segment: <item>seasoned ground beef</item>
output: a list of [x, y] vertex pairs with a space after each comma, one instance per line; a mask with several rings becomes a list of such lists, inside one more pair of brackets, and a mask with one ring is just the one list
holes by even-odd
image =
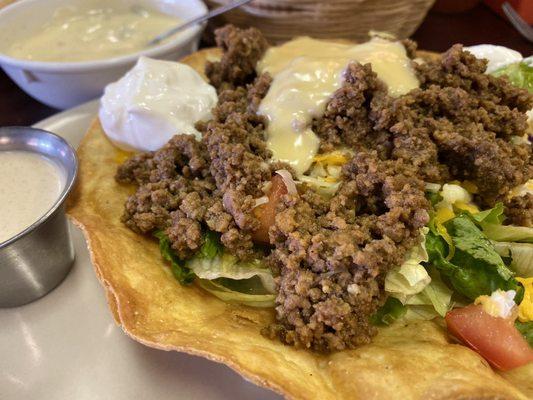
[[376, 150], [381, 158], [403, 160], [417, 169], [420, 177], [426, 181], [442, 183], [455, 179], [472, 181], [479, 188], [477, 199], [483, 206], [492, 206], [503, 199], [510, 189], [524, 182], [533, 175], [533, 160], [531, 156], [531, 145], [524, 143], [518, 144], [510, 139], [514, 136], [523, 136], [527, 126], [527, 119], [524, 113], [533, 106], [533, 97], [524, 90], [514, 87], [505, 79], [500, 79], [484, 74], [486, 63], [463, 51], [461, 45], [455, 45], [438, 60], [417, 65], [421, 88], [394, 99], [384, 95], [383, 87], [369, 65], [364, 66], [350, 65], [345, 74], [345, 84], [333, 96], [327, 107], [325, 114], [313, 124], [314, 130], [323, 138], [322, 148], [327, 151], [342, 143], [352, 148]]
[[420, 241], [419, 229], [426, 225], [429, 219], [427, 211], [428, 205], [424, 196], [423, 182], [414, 176], [404, 175], [405, 168], [397, 161], [380, 161], [376, 153], [360, 152], [343, 169], [343, 182], [338, 192], [323, 211], [323, 204], [318, 207], [300, 196], [287, 196], [278, 212], [271, 236], [275, 248], [270, 257], [271, 265], [279, 275], [278, 281], [279, 291], [276, 310], [279, 322], [266, 331], [273, 336], [277, 335], [286, 343], [319, 351], [340, 350], [369, 342], [374, 330], [368, 319], [384, 301], [383, 282], [385, 273], [394, 266], [401, 264], [407, 251]]
[[[506, 80], [484, 75], [485, 63], [454, 46], [438, 60], [416, 66], [422, 86], [403, 96], [392, 99], [370, 65], [351, 63], [345, 71], [343, 85], [332, 96], [323, 115], [313, 121], [312, 128], [321, 139], [320, 150], [324, 152], [343, 146], [351, 149], [355, 155], [342, 167], [339, 190], [328, 200], [307, 185], [298, 185], [298, 192], [282, 196], [276, 209], [275, 220], [269, 231], [270, 246], [266, 259], [274, 274], [278, 290], [275, 324], [264, 329], [264, 333], [288, 344], [320, 351], [340, 350], [368, 342], [375, 332], [368, 319], [385, 300], [384, 277], [391, 268], [401, 264], [409, 250], [420, 241], [420, 229], [427, 224], [429, 205], [424, 196], [424, 182], [446, 182], [454, 179], [469, 180], [478, 187], [477, 201], [486, 206], [505, 198], [509, 189], [533, 177], [531, 146], [512, 139], [524, 135], [526, 127], [525, 111], [532, 106], [532, 98], [527, 92], [513, 87]], [[225, 250], [242, 259], [263, 256], [253, 243], [253, 234], [263, 224], [255, 212], [256, 200], [264, 196], [276, 169], [292, 170], [288, 165], [272, 160], [265, 141], [266, 119], [257, 113], [260, 102], [269, 89], [272, 79], [268, 74], [257, 76], [255, 66], [266, 50], [266, 41], [256, 29], [241, 30], [228, 26], [217, 31], [217, 43], [225, 51], [221, 61], [207, 64], [206, 71], [219, 96], [211, 121], [196, 124], [203, 137], [200, 142], [187, 135], [177, 135], [159, 151], [135, 155], [118, 169], [116, 180], [134, 184], [139, 188], [126, 202], [123, 222], [134, 231], [147, 235], [161, 229], [167, 234], [178, 256], [185, 259], [197, 252], [202, 243], [202, 233], [207, 229], [220, 233]], [[531, 226], [533, 198], [529, 194], [506, 203], [507, 221]], [[414, 55], [415, 43], [408, 42], [408, 54]]]
[[519, 226], [533, 227], [533, 193], [528, 193], [524, 195], [512, 198], [505, 203], [505, 214], [507, 218], [505, 222], [506, 224], [521, 225]]
[[223, 50], [223, 58], [218, 62], [208, 62], [206, 68], [206, 73], [212, 85], [220, 91], [228, 88], [232, 88], [249, 83], [255, 76], [255, 67], [257, 63], [262, 57], [268, 46], [268, 42], [257, 28], [239, 29], [231, 25], [228, 25], [216, 31], [216, 40], [217, 46]]

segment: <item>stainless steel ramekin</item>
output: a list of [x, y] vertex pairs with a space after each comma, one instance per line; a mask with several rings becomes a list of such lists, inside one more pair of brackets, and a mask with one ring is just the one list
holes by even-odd
[[[70, 270], [75, 257], [65, 213], [64, 203], [76, 180], [78, 165], [75, 150], [61, 137], [43, 130], [26, 127], [1, 127], [0, 132], [0, 151], [29, 151], [46, 156], [54, 161], [62, 168], [66, 178], [64, 187], [58, 199], [47, 213], [23, 231], [6, 241], [0, 243], [0, 307], [11, 307], [25, 304], [44, 296], [61, 283]], [[0, 174], [2, 169], [0, 164]]]

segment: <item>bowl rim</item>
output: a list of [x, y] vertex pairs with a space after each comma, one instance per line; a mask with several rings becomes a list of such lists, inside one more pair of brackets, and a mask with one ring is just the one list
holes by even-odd
[[[61, 62], [45, 61], [25, 60], [9, 56], [0, 51], [0, 65], [14, 67], [30, 71], [75, 73], [91, 70], [108, 69], [134, 63], [140, 56], [155, 57], [168, 52], [176, 48], [189, 43], [193, 41], [196, 36], [200, 34], [206, 26], [206, 22], [188, 28], [173, 38], [172, 37], [166, 42], [132, 53], [115, 57], [85, 61], [71, 61]], [[44, 0], [25, 0], [12, 3], [0, 10], [0, 24], [3, 17], [13, 11], [20, 8], [27, 7], [31, 3], [35, 3]], [[206, 4], [200, 0], [189, 0], [195, 3], [195, 7], [206, 13], [208, 10]], [[68, 0], [64, 1], [68, 4]]]
[[[79, 162], [76, 150], [62, 137], [46, 130], [32, 127], [18, 126], [7, 126], [3, 127], [0, 127], [0, 135], [4, 130], [9, 131], [14, 131], [15, 136], [17, 131], [30, 130], [41, 135], [50, 136], [59, 141], [71, 155], [74, 161], [71, 177], [68, 172], [64, 186], [60, 194], [48, 211], [26, 228], [8, 239], [0, 243], [0, 251], [19, 241], [19, 240], [28, 235], [44, 224], [64, 205], [65, 201], [75, 185], [77, 181], [79, 166]], [[23, 151], [27, 151], [47, 157], [40, 152], [29, 150], [20, 150]]]

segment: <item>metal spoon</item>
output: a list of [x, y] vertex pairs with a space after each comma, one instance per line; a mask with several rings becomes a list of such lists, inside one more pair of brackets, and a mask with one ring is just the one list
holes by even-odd
[[233, 9], [241, 6], [248, 3], [253, 0], [239, 0], [232, 3], [217, 8], [212, 10], [206, 14], [189, 21], [182, 23], [171, 29], [160, 34], [153, 39], [148, 42], [147, 46], [151, 46], [159, 44], [160, 42], [169, 37], [196, 24], [198, 24]]
[[504, 2], [502, 6], [503, 11], [510, 21], [511, 23], [518, 31], [522, 36], [531, 42], [533, 42], [533, 29], [518, 13], [508, 2]]

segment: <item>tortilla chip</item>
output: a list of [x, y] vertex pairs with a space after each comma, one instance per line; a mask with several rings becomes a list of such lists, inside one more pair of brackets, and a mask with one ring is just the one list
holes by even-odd
[[[105, 289], [110, 307], [117, 322], [130, 337], [148, 346], [165, 350], [175, 350], [201, 356], [228, 365], [249, 380], [293, 399], [468, 399], [525, 399], [533, 394], [532, 384], [533, 370], [527, 367], [510, 373], [508, 378], [517, 383], [516, 387], [494, 372], [482, 358], [465, 347], [451, 342], [442, 323], [424, 321], [407, 325], [399, 324], [381, 330], [372, 343], [353, 350], [324, 355], [283, 345], [279, 341], [267, 339], [259, 331], [274, 320], [274, 311], [227, 304], [195, 286], [183, 287], [174, 278], [160, 255], [156, 241], [132, 232], [120, 222], [124, 201], [134, 188], [115, 183], [114, 176], [121, 154], [106, 138], [99, 123], [95, 121], [78, 149], [80, 168], [78, 185], [69, 203], [68, 213], [85, 234], [96, 274]], [[184, 59], [186, 63], [201, 71], [207, 58], [218, 56], [213, 50], [204, 50]]]

